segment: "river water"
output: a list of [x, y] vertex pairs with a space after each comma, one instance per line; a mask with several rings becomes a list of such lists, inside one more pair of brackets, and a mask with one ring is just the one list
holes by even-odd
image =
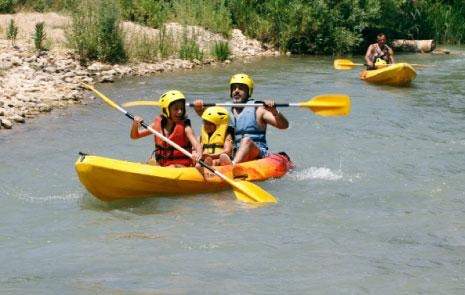
[[[410, 88], [369, 85], [358, 79], [359, 70], [337, 71], [333, 69], [331, 59], [322, 57], [269, 58], [246, 63], [238, 62], [228, 66], [130, 79], [96, 87], [119, 103], [134, 99], [154, 99], [167, 89], [179, 88], [191, 99], [198, 97], [214, 102], [227, 101], [228, 79], [234, 73], [244, 71], [252, 75], [256, 84], [254, 95], [257, 99], [273, 98], [279, 101], [303, 102], [316, 95], [333, 92], [346, 93], [352, 98], [352, 113], [347, 117], [319, 117], [304, 109], [281, 109], [291, 123], [288, 131], [269, 129], [268, 140], [273, 151], [287, 151], [297, 166], [282, 179], [265, 182], [259, 185], [280, 199], [277, 205], [252, 207], [236, 201], [231, 191], [177, 198], [156, 198], [107, 204], [93, 198], [79, 182], [73, 167], [79, 151], [126, 160], [144, 161], [152, 148], [152, 139], [129, 140], [129, 119], [98, 100], [51, 113], [0, 135], [0, 293], [81, 294], [285, 294], [319, 293], [354, 294], [364, 293], [387, 294], [400, 293], [463, 294], [465, 289], [465, 63], [463, 56], [399, 55], [397, 60], [434, 65], [418, 70], [418, 76]], [[150, 120], [158, 110], [146, 107], [131, 110]], [[190, 116], [197, 131], [200, 121], [190, 109]]]

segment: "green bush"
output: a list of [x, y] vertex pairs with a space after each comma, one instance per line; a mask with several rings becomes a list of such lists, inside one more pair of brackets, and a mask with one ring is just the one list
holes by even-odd
[[122, 32], [119, 26], [119, 17], [117, 8], [113, 1], [105, 0], [100, 1], [96, 0], [83, 0], [72, 15], [72, 26], [68, 33], [69, 46], [75, 49], [80, 57], [81, 63], [91, 60], [98, 59], [102, 61], [112, 63], [123, 62], [127, 59], [123, 43]]
[[224, 0], [174, 0], [172, 4], [172, 9], [170, 13], [169, 18], [183, 24], [198, 25], [222, 34], [226, 36], [230, 36], [230, 31], [232, 27], [230, 12]]
[[140, 36], [134, 36], [134, 37], [126, 49], [126, 51], [130, 60], [148, 62], [153, 62], [158, 60], [158, 52], [159, 48], [157, 40], [146, 35], [145, 33]]
[[185, 28], [179, 51], [179, 56], [181, 59], [192, 60], [196, 59], [202, 62], [204, 55], [203, 51], [199, 49], [199, 47], [195, 40], [195, 33], [190, 37], [187, 36], [187, 31]]
[[160, 31], [158, 35], [158, 52], [160, 57], [162, 58], [166, 58], [171, 56], [176, 52], [175, 41], [173, 36], [171, 32], [167, 32], [166, 26], [163, 25], [160, 29]]
[[32, 6], [35, 11], [42, 12], [46, 10], [50, 5], [52, 1], [46, 0], [36, 0], [35, 2], [34, 0], [33, 6]]
[[192, 60], [197, 59], [197, 60], [202, 61], [204, 57], [204, 55], [203, 51], [202, 51], [194, 40], [190, 40], [181, 44], [181, 46], [179, 52], [179, 57], [182, 59]]
[[230, 56], [230, 54], [229, 43], [224, 41], [218, 41], [214, 43], [211, 53], [213, 57], [220, 61], [224, 61], [228, 59]]
[[95, 60], [98, 56], [98, 43], [97, 34], [98, 30], [97, 25], [98, 19], [98, 15], [95, 9], [96, 2], [93, 0], [83, 0], [72, 13], [72, 21], [71, 26], [67, 31], [68, 46], [74, 49], [79, 56], [81, 64], [89, 60]]
[[99, 14], [97, 25], [98, 58], [103, 61], [112, 63], [123, 62], [127, 59], [124, 49], [122, 32], [119, 27], [120, 21], [118, 9], [113, 1], [109, 0], [102, 0], [98, 8]]
[[11, 44], [14, 48], [16, 40], [18, 31], [18, 27], [15, 24], [14, 20], [12, 19], [11, 18], [6, 32], [6, 38], [9, 40], [11, 40]]
[[37, 51], [41, 51], [47, 48], [44, 47], [44, 42], [46, 39], [45, 26], [44, 22], [40, 22], [35, 24], [35, 31], [33, 37], [35, 48]]
[[14, 0], [0, 0], [0, 13], [13, 13], [14, 11], [14, 4], [15, 4]]
[[42, 12], [50, 10], [56, 11], [67, 10], [71, 10], [77, 7], [80, 1], [70, 0], [12, 0], [16, 5], [16, 6], [20, 8], [32, 9], [35, 11]]

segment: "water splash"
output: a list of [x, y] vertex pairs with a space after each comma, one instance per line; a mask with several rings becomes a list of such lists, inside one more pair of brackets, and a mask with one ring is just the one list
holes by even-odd
[[343, 175], [342, 171], [340, 170], [339, 170], [335, 172], [331, 171], [329, 168], [323, 167], [311, 167], [305, 169], [301, 171], [296, 171], [290, 176], [299, 181], [305, 180], [314, 179], [328, 180], [333, 181], [342, 179]]
[[70, 192], [72, 193], [67, 193], [58, 195], [36, 196], [34, 196], [30, 194], [24, 194], [18, 197], [18, 199], [31, 203], [44, 203], [58, 201], [63, 201], [67, 202], [74, 201], [81, 198], [82, 194], [78, 193]]

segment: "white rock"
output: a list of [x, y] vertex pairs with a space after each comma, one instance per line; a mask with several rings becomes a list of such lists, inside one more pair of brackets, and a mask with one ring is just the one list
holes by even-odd
[[114, 76], [118, 74], [116, 70], [112, 69], [107, 71], [102, 71], [101, 74], [103, 76]]
[[13, 125], [11, 121], [5, 118], [1, 118], [0, 121], [1, 124], [0, 125], [4, 127], [6, 129], [11, 129]]
[[47, 105], [47, 104], [42, 103], [38, 105], [38, 108], [40, 112], [50, 112], [52, 109], [51, 105]]
[[11, 59], [11, 62], [13, 66], [18, 66], [22, 64], [23, 63], [22, 59], [19, 58], [15, 56], [14, 55]]
[[96, 72], [107, 71], [111, 69], [112, 68], [111, 65], [103, 64], [99, 62], [96, 62], [92, 64], [87, 68], [89, 71]]
[[93, 81], [94, 80], [90, 77], [84, 77], [86, 78], [82, 78], [81, 81], [87, 83], [92, 83]]
[[99, 82], [101, 83], [114, 82], [114, 77], [109, 75], [105, 76], [103, 76], [99, 77]]
[[64, 74], [63, 77], [66, 77], [64, 78], [69, 77], [74, 77], [77, 75], [73, 72], [68, 72]]
[[0, 63], [0, 70], [5, 71], [6, 71], [12, 68], [13, 66], [12, 62], [10, 61], [3, 61], [1, 62]]
[[25, 123], [25, 121], [24, 117], [23, 117], [18, 114], [14, 114], [10, 119], [18, 123]]

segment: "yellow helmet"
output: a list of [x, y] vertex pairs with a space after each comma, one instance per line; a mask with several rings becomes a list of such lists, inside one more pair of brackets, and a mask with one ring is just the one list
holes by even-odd
[[185, 100], [186, 99], [182, 92], [181, 92], [177, 90], [169, 90], [161, 95], [159, 101], [160, 106], [162, 109], [162, 113], [165, 117], [169, 118], [170, 114], [169, 113], [169, 106], [174, 102], [180, 100]]
[[387, 63], [384, 59], [380, 58], [377, 58], [375, 62], [376, 67], [377, 66], [380, 66], [387, 65]]
[[219, 126], [226, 125], [227, 127], [229, 120], [228, 112], [224, 107], [212, 106], [214, 107], [209, 107], [205, 109], [202, 115], [202, 119], [209, 122], [214, 124], [218, 128]]
[[252, 95], [254, 87], [254, 83], [251, 77], [246, 74], [242, 73], [238, 74], [236, 74], [231, 77], [230, 82], [230, 86], [233, 84], [243, 84], [248, 86], [248, 93], [249, 97]]

